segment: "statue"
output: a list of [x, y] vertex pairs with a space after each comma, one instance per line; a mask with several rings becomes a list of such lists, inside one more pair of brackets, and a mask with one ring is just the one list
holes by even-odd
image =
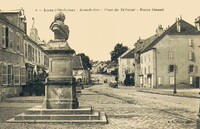
[[54, 33], [54, 37], [55, 39], [64, 40], [68, 40], [69, 34], [69, 28], [68, 26], [64, 24], [65, 17], [64, 13], [60, 12], [61, 13], [56, 14], [54, 20], [55, 21], [51, 23], [50, 28]]

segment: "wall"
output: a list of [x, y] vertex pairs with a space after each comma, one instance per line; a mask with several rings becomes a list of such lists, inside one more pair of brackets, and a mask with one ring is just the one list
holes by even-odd
[[[169, 85], [170, 80], [169, 78], [174, 76], [174, 72], [168, 72], [168, 66], [171, 65], [176, 65], [177, 67], [176, 80], [177, 84], [184, 84], [189, 85], [189, 78], [190, 76], [197, 77], [195, 76], [200, 76], [200, 71], [198, 70], [194, 71], [196, 72], [190, 73], [188, 71], [188, 67], [189, 65], [193, 65], [199, 67], [196, 69], [200, 68], [200, 47], [199, 49], [200, 43], [200, 36], [198, 35], [190, 36], [192, 35], [169, 35], [171, 36], [166, 36], [155, 46], [157, 50], [156, 49], [157, 57], [157, 77], [162, 77], [162, 81], [163, 85]], [[189, 51], [194, 52], [194, 58], [196, 58], [192, 61], [189, 60]], [[169, 51], [175, 52], [174, 53], [174, 59], [169, 60]], [[189, 44], [189, 39], [193, 39], [193, 45], [192, 48]]]
[[143, 83], [142, 87], [143, 86], [146, 87], [153, 88], [155, 82], [154, 81], [154, 76], [155, 78], [154, 72], [155, 74], [154, 67], [155, 67], [154, 62], [155, 58], [154, 57], [154, 50], [149, 50], [151, 51], [148, 51], [144, 53], [141, 54], [140, 61], [140, 75], [144, 75], [140, 77], [144, 78], [142, 79]]

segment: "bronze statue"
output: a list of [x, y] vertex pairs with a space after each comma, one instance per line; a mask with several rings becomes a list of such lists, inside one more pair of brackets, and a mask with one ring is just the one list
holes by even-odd
[[51, 23], [50, 28], [54, 33], [54, 37], [55, 39], [64, 40], [68, 40], [69, 34], [69, 28], [68, 26], [64, 24], [65, 17], [64, 13], [60, 12], [61, 13], [56, 14], [54, 20], [55, 21]]

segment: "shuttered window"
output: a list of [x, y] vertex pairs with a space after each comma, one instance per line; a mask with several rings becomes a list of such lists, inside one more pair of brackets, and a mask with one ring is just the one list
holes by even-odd
[[14, 76], [14, 85], [20, 85], [20, 66], [14, 66], [13, 70]]

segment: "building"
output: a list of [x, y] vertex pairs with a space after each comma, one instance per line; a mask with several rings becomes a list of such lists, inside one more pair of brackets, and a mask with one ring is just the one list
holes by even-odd
[[123, 55], [118, 58], [118, 62], [119, 66], [118, 72], [119, 80], [117, 80], [123, 84], [124, 84], [125, 79], [129, 79], [133, 78], [134, 80], [135, 68], [135, 58], [134, 60], [135, 52], [133, 48], [132, 50], [130, 50], [126, 51]]
[[19, 96], [23, 92], [23, 88], [27, 86], [27, 82], [32, 80], [36, 76], [45, 72], [43, 71], [48, 69], [49, 61], [49, 59], [47, 53], [33, 40], [27, 35], [26, 18], [24, 14], [24, 10], [22, 9], [18, 9], [20, 10], [4, 11], [0, 11], [0, 45], [1, 43], [0, 52], [0, 73], [1, 77], [0, 82], [0, 100], [7, 97]]
[[105, 70], [108, 75], [118, 75], [118, 66], [117, 62], [111, 61], [113, 62], [111, 62], [105, 66]]
[[90, 71], [86, 68], [84, 68], [82, 63], [81, 56], [73, 56], [73, 75], [76, 79], [76, 81], [81, 83], [81, 84], [85, 85], [90, 83]]
[[91, 72], [95, 74], [98, 73], [103, 73], [104, 72], [104, 68], [108, 63], [105, 61], [95, 61], [97, 62], [93, 62], [92, 67], [92, 68]]
[[23, 60], [23, 37], [26, 32], [26, 18], [23, 13], [24, 13], [23, 10], [18, 10], [14, 11], [8, 12], [1, 11], [0, 14], [0, 45], [1, 43], [0, 50], [0, 73], [1, 77], [0, 82], [0, 101], [4, 98], [9, 97], [18, 96], [22, 89], [21, 86], [26, 84], [26, 69], [25, 64]]
[[175, 23], [165, 30], [163, 30], [161, 26], [158, 27], [156, 35], [154, 35], [147, 39], [142, 41], [142, 49], [139, 50], [139, 59], [137, 56], [137, 62], [140, 66], [139, 72], [140, 72], [138, 77], [140, 81], [140, 86], [148, 87], [153, 88], [168, 86], [172, 86], [176, 83], [178, 86], [182, 85], [186, 86], [187, 85], [191, 85], [195, 87], [199, 87], [200, 70], [198, 69], [200, 66], [200, 21], [198, 17], [195, 22], [196, 23], [196, 27], [188, 23], [181, 18], [177, 19]]

